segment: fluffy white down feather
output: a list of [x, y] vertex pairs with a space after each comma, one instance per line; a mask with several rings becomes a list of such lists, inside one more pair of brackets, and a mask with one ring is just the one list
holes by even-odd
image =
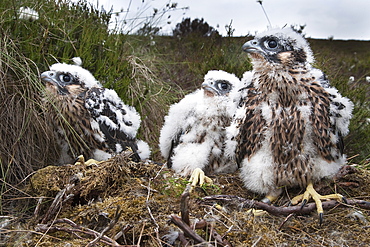
[[[183, 176], [189, 175], [196, 168], [203, 169], [209, 165], [209, 159], [210, 155], [220, 156], [224, 152], [214, 144], [221, 134], [225, 135], [225, 127], [221, 127], [221, 118], [232, 119], [237, 102], [232, 100], [231, 96], [238, 98], [231, 91], [228, 96], [206, 97], [203, 89], [199, 89], [194, 92], [185, 96], [181, 101], [171, 106], [168, 114], [165, 118], [165, 123], [161, 131], [159, 145], [162, 155], [166, 159], [172, 158], [172, 168], [178, 173]], [[229, 74], [223, 71], [211, 71], [205, 76], [205, 80], [216, 80], [221, 78], [233, 82], [233, 90], [240, 88], [240, 80], [235, 75]], [[227, 172], [233, 172], [238, 168], [234, 161], [229, 163], [215, 168], [214, 173]], [[179, 144], [171, 151], [172, 143], [180, 136]], [[206, 133], [203, 142], [198, 142], [199, 136]]]
[[69, 73], [76, 77], [80, 78], [80, 82], [81, 80], [83, 82], [85, 87], [89, 88], [96, 87], [100, 87], [102, 86], [89, 71], [85, 69], [80, 66], [70, 64], [62, 63], [57, 63], [50, 66], [50, 70], [52, 71], [56, 71], [60, 72]]
[[[141, 122], [140, 116], [134, 107], [125, 105], [115, 91], [111, 89], [104, 89], [101, 94], [98, 95], [99, 99], [90, 99], [86, 100], [85, 104], [87, 108], [94, 112], [94, 115], [98, 115], [100, 116], [95, 119], [99, 122], [103, 122], [112, 129], [118, 129], [126, 134], [132, 138], [135, 138]], [[115, 113], [116, 123], [112, 121], [109, 117], [103, 115], [99, 115], [102, 113], [107, 103], [109, 104], [109, 108]], [[127, 122], [131, 122], [131, 125], [122, 124], [123, 122]], [[123, 115], [121, 112], [123, 109], [126, 114]]]
[[145, 160], [149, 158], [151, 153], [150, 147], [149, 146], [147, 142], [146, 144], [146, 142], [142, 140], [138, 140], [137, 142], [138, 150], [138, 155], [139, 155], [141, 160]]
[[176, 103], [170, 107], [168, 114], [165, 118], [165, 123], [161, 130], [160, 138], [159, 140], [159, 144], [162, 155], [165, 159], [168, 159], [170, 154], [171, 144], [172, 140], [174, 140], [179, 133], [181, 133], [185, 126], [189, 125], [193, 125], [195, 121], [195, 117], [188, 117], [192, 115], [196, 105], [197, 105], [198, 98], [202, 98], [203, 90], [198, 90], [186, 96], [178, 103]]

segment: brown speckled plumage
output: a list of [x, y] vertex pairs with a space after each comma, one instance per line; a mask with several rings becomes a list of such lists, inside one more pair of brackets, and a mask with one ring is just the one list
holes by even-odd
[[[76, 157], [79, 155], [83, 155], [86, 157], [92, 157], [92, 151], [96, 148], [106, 151], [109, 149], [102, 143], [93, 138], [94, 131], [92, 131], [91, 121], [90, 123], [91, 115], [85, 106], [85, 100], [88, 89], [80, 87], [81, 86], [71, 85], [66, 87], [70, 94], [64, 95], [57, 94], [54, 86], [46, 84], [47, 96], [44, 100], [46, 105], [48, 106], [48, 120], [57, 124], [53, 125], [61, 146], [68, 145], [66, 151], [69, 157]], [[71, 162], [71, 160], [64, 160], [60, 162]]]
[[[310, 49], [302, 37], [291, 30], [283, 30], [279, 29], [259, 35], [253, 40], [246, 43], [242, 48], [250, 54], [253, 65], [253, 75], [250, 83], [244, 90], [244, 96], [232, 125], [237, 131], [235, 136], [236, 148], [236, 159], [241, 169], [241, 175], [247, 188], [262, 194], [271, 195], [275, 197], [281, 193], [281, 188], [285, 186], [290, 187], [298, 186], [304, 188], [310, 183], [335, 174], [345, 160], [343, 153], [342, 136], [347, 134], [349, 121], [353, 105], [348, 99], [341, 96], [335, 89], [329, 86], [322, 72], [311, 67], [312, 57]], [[339, 104], [345, 107], [334, 107]]]
[[104, 88], [93, 76], [89, 71], [77, 65], [71, 65], [62, 63], [58, 63], [51, 66], [49, 71], [46, 71], [41, 74], [41, 79], [45, 84], [46, 88], [45, 93], [44, 102], [47, 107], [49, 120], [55, 129], [61, 152], [58, 162], [60, 164], [64, 164], [73, 162], [77, 156], [82, 155], [87, 159], [105, 160], [131, 147], [133, 153], [132, 158], [137, 161], [148, 158], [150, 153], [149, 146], [144, 142], [136, 139], [136, 135], [137, 131], [140, 126], [140, 116], [133, 107], [125, 105], [114, 90]]

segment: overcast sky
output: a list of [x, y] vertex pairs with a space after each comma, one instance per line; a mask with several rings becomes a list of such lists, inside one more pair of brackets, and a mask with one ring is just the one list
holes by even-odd
[[[129, 24], [139, 24], [140, 17], [150, 16], [153, 12], [153, 8], [160, 10], [168, 3], [178, 3], [177, 8], [181, 10], [172, 11], [164, 15], [160, 24], [163, 33], [172, 34], [171, 30], [175, 27], [176, 23], [181, 22], [183, 18], [190, 17], [192, 20], [196, 18], [203, 18], [210, 25], [218, 30], [222, 35], [226, 35], [225, 26], [232, 22], [232, 27], [235, 29], [234, 36], [242, 36], [266, 30], [268, 26], [268, 22], [261, 6], [256, 0], [143, 0], [88, 0], [95, 4], [103, 5], [108, 11], [112, 5], [114, 11], [129, 10], [127, 17], [125, 12], [120, 14], [121, 19], [127, 18]], [[327, 39], [329, 37], [334, 37], [334, 39], [345, 39], [370, 40], [370, 0], [263, 0], [263, 6], [273, 27], [281, 27], [285, 25], [297, 24], [301, 25], [306, 24], [304, 31], [307, 37]], [[189, 7], [187, 10], [179, 8], [183, 7]], [[131, 21], [136, 18], [136, 23]], [[128, 30], [133, 27], [127, 26]], [[171, 20], [171, 24], [166, 23]], [[171, 17], [167, 18], [170, 13]]]

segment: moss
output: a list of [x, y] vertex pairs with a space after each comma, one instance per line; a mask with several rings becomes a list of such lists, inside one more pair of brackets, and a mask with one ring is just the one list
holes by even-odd
[[[56, 194], [58, 188], [62, 188], [72, 180], [76, 173], [84, 174], [75, 187], [75, 196], [80, 198], [73, 203], [65, 203], [56, 218], [67, 218], [82, 226], [100, 232], [107, 227], [116, 216], [117, 208], [121, 209], [121, 214], [114, 227], [107, 232], [106, 236], [114, 237], [127, 227], [125, 234], [116, 240], [121, 244], [147, 246], [160, 246], [161, 238], [172, 231], [182, 231], [170, 222], [170, 215], [180, 213], [180, 193], [185, 187], [187, 182], [184, 178], [179, 178], [171, 171], [161, 165], [150, 163], [133, 163], [125, 156], [118, 156], [112, 159], [93, 166], [85, 166], [81, 164], [57, 167], [51, 166], [40, 170], [32, 177], [33, 185], [31, 191], [35, 196]], [[368, 245], [370, 241], [368, 237], [370, 224], [367, 210], [354, 207], [326, 209], [323, 225], [319, 226], [317, 213], [313, 212], [307, 215], [290, 217], [270, 215], [266, 213], [259, 216], [254, 216], [239, 203], [222, 202], [217, 204], [200, 199], [206, 195], [221, 194], [235, 195], [250, 199], [259, 197], [244, 188], [237, 173], [212, 176], [214, 184], [196, 188], [191, 194], [189, 201], [190, 219], [193, 222], [204, 220], [224, 238], [235, 246], [341, 246]], [[329, 180], [317, 185], [319, 192], [323, 194], [337, 191], [349, 198], [362, 198], [367, 199], [370, 194], [370, 189], [367, 185], [370, 180], [370, 172], [365, 169], [356, 169], [356, 173], [350, 173], [338, 179], [335, 183]], [[32, 241], [41, 241], [43, 246], [60, 246], [61, 242], [84, 245], [88, 244], [92, 239], [85, 235], [83, 240], [61, 231], [48, 234], [53, 237], [41, 238], [35, 235]], [[284, 206], [290, 198], [298, 194], [300, 190], [289, 190], [278, 199], [277, 206]], [[206, 230], [199, 229], [195, 231], [203, 238], [212, 243], [214, 237]], [[48, 202], [43, 209], [41, 216], [46, 212], [52, 202]], [[34, 229], [36, 220], [29, 224], [25, 228]], [[178, 240], [173, 246], [181, 246]], [[355, 216], [363, 214], [362, 218]]]

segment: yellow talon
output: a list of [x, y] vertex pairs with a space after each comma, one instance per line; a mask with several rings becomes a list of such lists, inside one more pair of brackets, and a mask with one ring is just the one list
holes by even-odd
[[85, 160], [83, 155], [79, 155], [76, 160], [74, 164], [74, 165], [78, 165], [85, 164]]
[[191, 178], [190, 176], [189, 182], [191, 183], [191, 187], [193, 188], [197, 185], [198, 185], [202, 186], [205, 182], [206, 183], [212, 184], [214, 182], [209, 177], [205, 176], [204, 172], [199, 168], [196, 168], [192, 173]]
[[84, 165], [88, 166], [92, 165], [96, 165], [102, 162], [100, 161], [98, 161], [94, 159], [90, 159], [84, 163], [86, 164]]
[[73, 164], [76, 165], [84, 165], [88, 166], [96, 164], [94, 165], [96, 165], [100, 163], [102, 161], [93, 160], [95, 159], [90, 159], [85, 162], [85, 159], [83, 155], [79, 155], [75, 163]]
[[260, 217], [258, 216], [262, 216], [266, 214], [267, 214], [267, 212], [263, 210], [253, 209], [254, 208], [247, 210], [248, 215], [249, 214], [253, 214], [253, 216]]
[[339, 194], [332, 194], [323, 196], [316, 192], [316, 191], [313, 187], [313, 185], [311, 181], [307, 186], [306, 190], [304, 193], [293, 198], [291, 201], [292, 204], [295, 205], [302, 201], [302, 208], [311, 197], [315, 202], [320, 221], [320, 225], [322, 223], [323, 213], [323, 209], [321, 200], [327, 200], [334, 199], [338, 201], [342, 201], [345, 200], [343, 196]]

